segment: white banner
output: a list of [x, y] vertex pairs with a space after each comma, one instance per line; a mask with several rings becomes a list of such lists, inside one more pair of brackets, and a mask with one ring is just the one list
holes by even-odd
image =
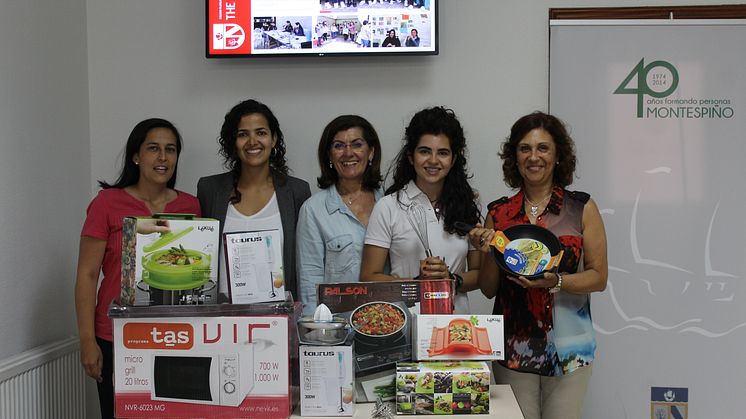
[[630, 418], [746, 418], [742, 404], [746, 395], [746, 363], [741, 355], [746, 346], [746, 226], [741, 212], [746, 210], [746, 38], [746, 20], [723, 21], [551, 21], [550, 26], [550, 111], [568, 123], [577, 146], [579, 177], [571, 188], [589, 192], [599, 205], [607, 229], [610, 273], [607, 290], [592, 296], [592, 311], [598, 343], [597, 355], [583, 418], [625, 419]]

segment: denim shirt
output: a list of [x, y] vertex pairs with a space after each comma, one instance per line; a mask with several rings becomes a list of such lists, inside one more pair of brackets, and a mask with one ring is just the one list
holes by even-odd
[[[317, 305], [317, 285], [321, 283], [358, 282], [366, 228], [355, 216], [353, 212], [345, 205], [336, 188], [332, 186], [315, 193], [304, 203], [299, 212], [296, 234], [299, 287], [299, 299], [304, 304], [303, 315], [311, 315]], [[382, 197], [382, 191], [376, 189], [374, 196], [376, 201]]]

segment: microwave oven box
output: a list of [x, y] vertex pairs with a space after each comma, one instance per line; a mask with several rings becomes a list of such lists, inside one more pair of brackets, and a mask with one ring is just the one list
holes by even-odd
[[283, 266], [283, 253], [281, 245], [282, 238], [279, 229], [256, 231], [223, 233], [223, 241], [225, 260], [225, 265], [230, 302], [234, 304], [245, 304], [274, 301], [283, 301], [285, 297]]
[[[117, 418], [287, 418], [293, 410], [297, 391], [291, 391], [297, 383], [297, 342], [295, 328], [297, 316], [294, 312], [281, 315], [244, 315], [215, 316], [217, 309], [239, 312], [234, 305], [213, 305], [209, 306], [195, 306], [190, 311], [193, 316], [177, 317], [187, 312], [163, 314], [176, 317], [140, 317], [142, 311], [131, 317], [119, 317], [110, 310], [114, 325], [114, 364], [115, 410]], [[216, 307], [208, 316], [200, 316], [198, 308], [206, 309]], [[295, 303], [295, 310], [300, 314], [300, 303]], [[167, 307], [172, 311], [176, 308], [187, 309], [191, 307]], [[151, 310], [155, 307], [141, 307]]]
[[413, 316], [413, 359], [422, 361], [431, 360], [504, 360], [504, 324], [502, 315], [420, 315]]
[[354, 379], [353, 350], [352, 345], [322, 346], [300, 345], [299, 350], [300, 378], [300, 416], [353, 416], [355, 411], [354, 396]]
[[317, 291], [319, 304], [324, 303], [334, 313], [351, 311], [364, 304], [375, 301], [396, 302], [404, 302], [411, 312], [415, 313], [436, 314], [449, 314], [453, 313], [455, 291], [454, 281], [447, 279], [440, 280], [410, 280], [382, 282], [327, 283], [318, 285]]
[[[169, 305], [192, 305], [217, 303], [217, 289], [219, 220], [204, 218], [193, 218], [189, 215], [173, 214], [157, 214], [152, 217], [126, 217], [123, 222], [122, 241], [121, 295], [119, 300], [122, 304], [136, 306]], [[153, 232], [154, 226], [168, 225], [169, 232]]]
[[457, 414], [489, 414], [490, 371], [486, 362], [482, 361], [431, 361], [414, 363], [397, 363], [396, 392], [396, 414], [452, 415]]

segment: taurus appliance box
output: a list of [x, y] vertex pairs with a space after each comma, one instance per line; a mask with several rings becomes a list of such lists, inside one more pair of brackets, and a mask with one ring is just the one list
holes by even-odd
[[[286, 418], [292, 413], [293, 403], [291, 388], [291, 364], [297, 361], [297, 352], [292, 349], [295, 344], [295, 318], [291, 315], [192, 317], [152, 317], [114, 318], [114, 364], [116, 417], [123, 418]], [[212, 305], [199, 308], [220, 307]]]
[[454, 414], [489, 414], [489, 395], [490, 371], [486, 362], [482, 361], [441, 361], [436, 362], [397, 363], [396, 392], [396, 408], [397, 414], [449, 415]]
[[354, 372], [352, 347], [348, 345], [330, 346], [316, 346], [300, 345], [299, 350], [300, 376], [300, 410], [301, 416], [353, 416], [355, 407], [353, 402], [354, 388]]
[[411, 312], [417, 312], [427, 314], [451, 314], [453, 310], [455, 290], [453, 280], [443, 279], [445, 280], [414, 280], [383, 282], [365, 282], [343, 283], [320, 284], [317, 290], [319, 303], [324, 303], [334, 313], [351, 311], [364, 304], [375, 301], [398, 302], [404, 302]]
[[[219, 221], [205, 218], [193, 218], [189, 215], [171, 214], [157, 214], [152, 217], [126, 217], [123, 222], [122, 241], [122, 264], [121, 293], [120, 300], [122, 304], [139, 306], [212, 304], [217, 302], [218, 245], [219, 229]], [[169, 231], [160, 231], [166, 226]]]
[[413, 358], [417, 360], [504, 360], [504, 324], [502, 315], [466, 315], [415, 315], [413, 321]]
[[284, 301], [285, 293], [283, 269], [283, 253], [280, 245], [282, 238], [281, 232], [275, 229], [262, 231], [225, 233], [223, 243], [230, 301], [235, 304], [246, 304], [258, 302], [277, 301]]

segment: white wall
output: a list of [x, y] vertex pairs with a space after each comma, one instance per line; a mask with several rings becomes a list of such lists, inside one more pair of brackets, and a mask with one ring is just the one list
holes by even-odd
[[[454, 109], [465, 127], [470, 150], [470, 169], [474, 173], [473, 184], [482, 195], [482, 206], [507, 193], [496, 154], [499, 142], [506, 136], [513, 121], [523, 114], [547, 107], [548, 59], [548, 7], [641, 6], [646, 2], [623, 0], [569, 1], [477, 0], [440, 2], [440, 55], [427, 57], [287, 57], [223, 60], [204, 59], [204, 13], [202, 1], [161, 0], [157, 2], [126, 2], [114, 0], [88, 0], [88, 11], [91, 105], [92, 179], [112, 179], [128, 132], [137, 120], [156, 115], [172, 119], [184, 135], [186, 150], [180, 162], [178, 188], [194, 193], [198, 177], [222, 170], [215, 140], [225, 113], [238, 101], [251, 97], [267, 103], [277, 115], [287, 141], [289, 164], [295, 174], [314, 185], [318, 170], [314, 152], [322, 129], [329, 120], [342, 113], [357, 113], [371, 120], [383, 141], [384, 163], [388, 163], [398, 149], [404, 126], [412, 114], [423, 107], [442, 104]], [[491, 312], [491, 304], [478, 293], [471, 293], [479, 312]], [[692, 4], [696, 2], [675, 0], [655, 4]], [[719, 0], [711, 3], [737, 3]]]
[[[670, 0], [651, 2], [631, 0], [561, 1], [489, 0], [441, 1], [441, 55], [432, 57], [292, 58], [229, 60], [205, 60], [203, 1], [163, 0], [154, 1], [68, 0], [63, 2], [0, 0], [0, 227], [0, 336], [0, 360], [76, 331], [72, 298], [78, 238], [86, 205], [95, 191], [95, 179], [115, 179], [125, 139], [135, 122], [154, 115], [172, 119], [181, 129], [187, 145], [181, 162], [179, 187], [193, 193], [198, 177], [221, 170], [215, 139], [224, 113], [238, 101], [251, 96], [268, 103], [278, 115], [287, 137], [290, 163], [297, 176], [313, 181], [318, 171], [313, 152], [324, 124], [340, 113], [358, 113], [373, 121], [384, 142], [384, 161], [388, 161], [399, 146], [402, 130], [409, 117], [422, 107], [439, 104], [450, 106], [459, 114], [469, 137], [474, 186], [482, 193], [482, 205], [509, 192], [502, 182], [496, 154], [498, 145], [516, 117], [536, 109], [546, 109], [548, 71], [547, 8], [739, 3], [743, 0]], [[487, 313], [492, 305], [482, 299], [477, 308]]]
[[0, 143], [0, 320], [0, 360], [36, 346], [76, 334], [73, 294], [78, 238], [85, 208], [80, 204], [89, 200], [90, 164], [85, 0], [69, 0], [64, 2], [0, 0]]

